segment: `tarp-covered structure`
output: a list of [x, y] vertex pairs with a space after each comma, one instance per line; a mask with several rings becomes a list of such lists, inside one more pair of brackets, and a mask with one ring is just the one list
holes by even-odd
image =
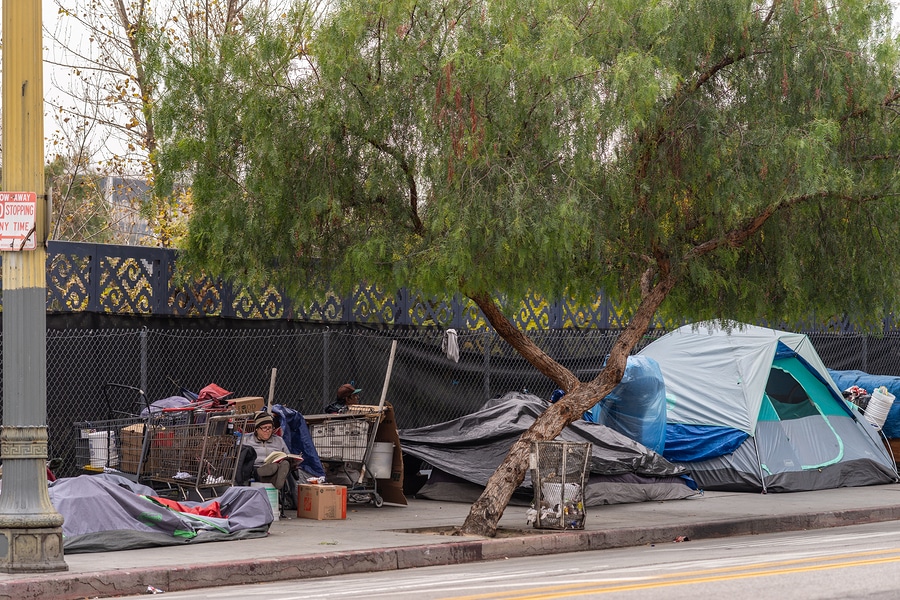
[[653, 358], [642, 356], [628, 356], [624, 374], [619, 384], [585, 416], [593, 422], [605, 425], [658, 453], [663, 453], [665, 444], [666, 430], [666, 398], [665, 383], [659, 366]]
[[[400, 430], [399, 435], [404, 453], [433, 466], [431, 477], [416, 496], [437, 500], [471, 502], [478, 496], [490, 477], [501, 463], [514, 443], [550, 404], [546, 401], [527, 393], [511, 392], [490, 402], [480, 411], [446, 422], [414, 429]], [[568, 426], [558, 437], [559, 441], [592, 443], [590, 477], [585, 489], [585, 501], [588, 506], [596, 505], [685, 498], [695, 494], [686, 468], [674, 465], [660, 455], [606, 426], [579, 420]], [[527, 502], [532, 495], [530, 473], [516, 493], [520, 503]]]
[[264, 489], [255, 487], [228, 487], [220, 497], [203, 502], [171, 502], [157, 497], [153, 489], [113, 474], [99, 474], [60, 479], [49, 484], [48, 491], [52, 505], [63, 517], [62, 533], [65, 553], [101, 552], [226, 540], [246, 539], [265, 536], [274, 519], [271, 504]]
[[650, 344], [639, 354], [657, 360], [662, 371], [667, 391], [667, 435], [664, 456], [687, 467], [701, 488], [728, 491], [800, 491], [890, 483], [897, 480], [897, 471], [876, 431], [850, 403], [846, 402], [806, 335], [742, 324], [725, 329], [713, 322], [683, 326]]
[[[900, 397], [900, 377], [895, 376], [871, 374], [860, 370], [835, 370], [829, 369], [829, 373], [839, 389], [844, 390], [856, 386], [864, 389], [870, 394], [876, 389], [883, 386], [895, 397]], [[886, 438], [900, 438], [900, 401], [894, 400], [883, 424], [882, 432]]]

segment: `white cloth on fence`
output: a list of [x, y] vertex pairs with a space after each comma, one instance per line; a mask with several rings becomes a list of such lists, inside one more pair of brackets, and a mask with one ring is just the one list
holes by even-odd
[[449, 329], [445, 331], [442, 343], [442, 352], [446, 354], [447, 358], [458, 363], [459, 359], [459, 350], [457, 338], [457, 333], [455, 329]]

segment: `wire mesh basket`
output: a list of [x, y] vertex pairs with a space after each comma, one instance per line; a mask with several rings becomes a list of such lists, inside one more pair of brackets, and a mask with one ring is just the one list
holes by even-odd
[[536, 513], [533, 527], [541, 529], [583, 529], [585, 522], [584, 490], [589, 468], [592, 447], [591, 443], [560, 442], [533, 442], [531, 454], [531, 474], [534, 493], [534, 506]]
[[331, 419], [320, 423], [310, 424], [310, 434], [314, 445], [321, 460], [353, 462], [360, 462], [364, 460], [368, 445], [370, 429], [373, 423], [373, 419], [367, 415]]
[[193, 488], [202, 499], [202, 490], [234, 485], [241, 446], [241, 436], [235, 436], [235, 431], [244, 431], [252, 415], [228, 413], [204, 416], [201, 421], [181, 413], [175, 412], [170, 414], [154, 415], [149, 426], [149, 477], [154, 481], [176, 486], [184, 492], [186, 488]]
[[75, 458], [77, 467], [84, 472], [93, 473], [113, 471], [128, 475], [133, 479], [140, 474], [146, 474], [148, 467], [145, 461], [146, 454], [145, 425], [146, 419], [135, 417], [119, 419], [75, 422]]

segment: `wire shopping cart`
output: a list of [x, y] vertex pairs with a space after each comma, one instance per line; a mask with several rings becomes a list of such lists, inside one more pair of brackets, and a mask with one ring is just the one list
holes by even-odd
[[[114, 472], [137, 482], [146, 474], [147, 428], [148, 414], [141, 415], [142, 410], [148, 406], [145, 394], [141, 389], [131, 386], [114, 383], [105, 383], [102, 390], [106, 403], [105, 418], [91, 421], [86, 420], [74, 422], [75, 438], [74, 444], [76, 467], [86, 473]], [[128, 410], [113, 409], [123, 405], [122, 390], [134, 393], [128, 404]]]
[[191, 499], [191, 491], [201, 500], [217, 495], [220, 489], [234, 485], [242, 446], [241, 432], [245, 430], [251, 415], [230, 412], [204, 413], [182, 410], [160, 411], [151, 416], [148, 427], [149, 458], [147, 468], [147, 479], [176, 491], [184, 500]]
[[149, 473], [145, 459], [147, 447], [146, 428], [146, 418], [138, 417], [96, 421], [74, 422], [75, 434], [75, 454], [76, 466], [86, 473], [112, 472], [126, 477], [136, 482]]
[[335, 463], [340, 465], [349, 482], [347, 493], [348, 501], [365, 502], [371, 501], [377, 508], [383, 506], [383, 498], [378, 492], [376, 479], [370, 466], [376, 432], [384, 411], [383, 407], [369, 406], [354, 406], [355, 411], [341, 414], [311, 415], [306, 417], [312, 440], [320, 459], [324, 463]]

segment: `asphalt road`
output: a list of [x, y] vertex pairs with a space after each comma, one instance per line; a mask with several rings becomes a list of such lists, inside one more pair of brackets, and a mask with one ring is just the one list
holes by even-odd
[[900, 523], [891, 522], [804, 532], [676, 542], [622, 549], [573, 553], [460, 565], [209, 589], [165, 594], [165, 599], [318, 600], [380, 599], [403, 600], [528, 600], [607, 598], [638, 600], [671, 600], [675, 598], [705, 598], [744, 600], [767, 598], [814, 599], [897, 598], [900, 591]]

